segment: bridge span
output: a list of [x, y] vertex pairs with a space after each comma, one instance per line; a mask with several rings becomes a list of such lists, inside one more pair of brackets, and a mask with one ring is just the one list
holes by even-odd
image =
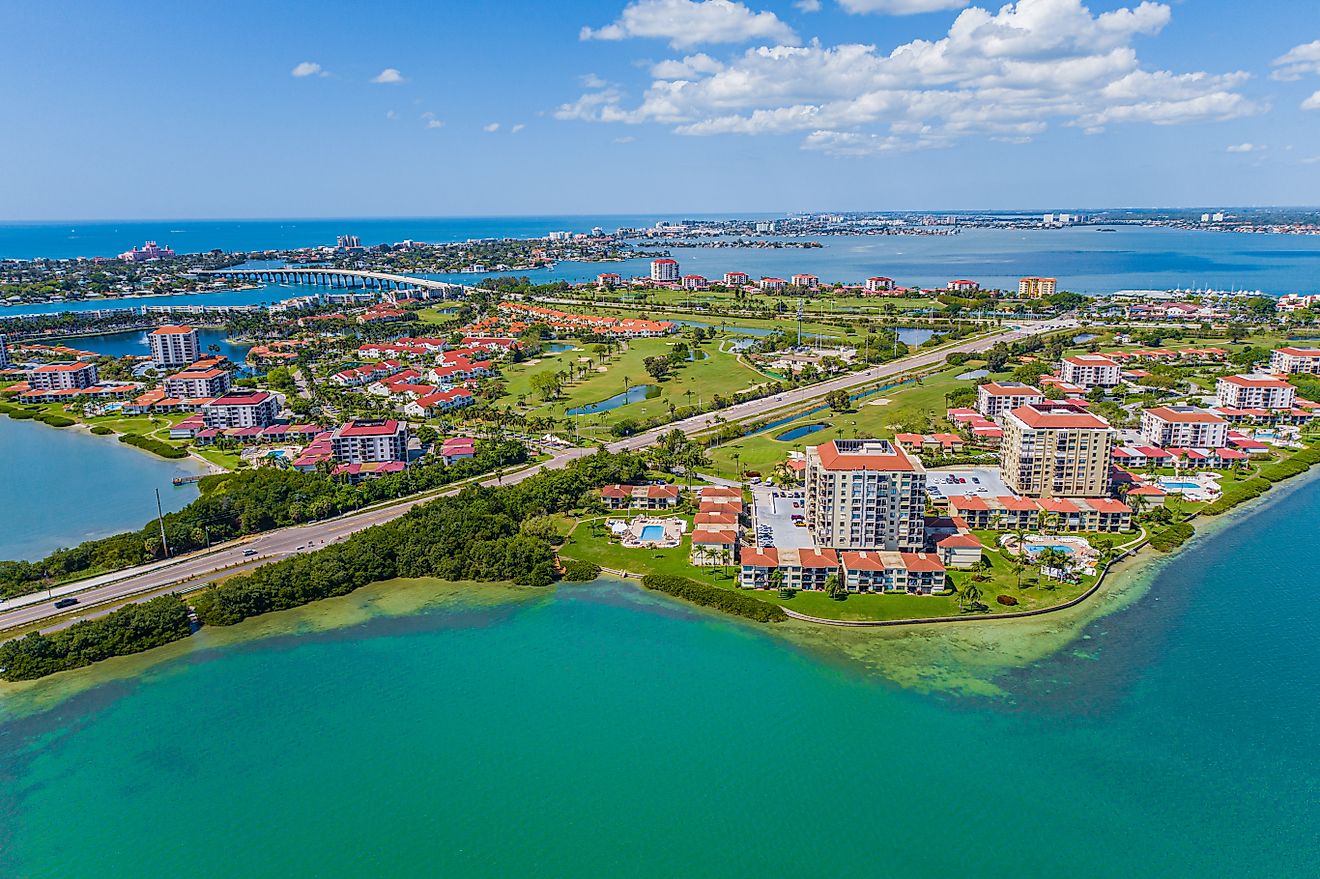
[[398, 291], [421, 292], [428, 298], [462, 298], [475, 290], [472, 286], [411, 276], [365, 270], [329, 268], [285, 267], [281, 268], [242, 268], [199, 270], [193, 274], [227, 277], [258, 283], [263, 282], [327, 287], [339, 289], [380, 290], [388, 295]]

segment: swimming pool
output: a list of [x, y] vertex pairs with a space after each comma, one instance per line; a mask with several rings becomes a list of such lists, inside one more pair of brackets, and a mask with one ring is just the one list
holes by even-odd
[[662, 525], [653, 524], [649, 524], [642, 527], [639, 537], [640, 541], [653, 542], [657, 542], [663, 539], [666, 531]]
[[1193, 491], [1203, 489], [1199, 483], [1188, 481], [1181, 481], [1160, 479], [1159, 484], [1162, 488], [1172, 490]]
[[1042, 545], [1032, 544], [1028, 546], [1028, 552], [1034, 555], [1047, 549], [1052, 549], [1070, 555], [1075, 552], [1075, 547], [1067, 545]]

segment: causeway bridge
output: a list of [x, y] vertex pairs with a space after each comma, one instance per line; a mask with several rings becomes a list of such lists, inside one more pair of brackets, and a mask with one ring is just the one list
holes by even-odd
[[226, 277], [257, 283], [261, 282], [315, 286], [343, 289], [378, 290], [388, 294], [398, 291], [417, 292], [428, 298], [462, 298], [476, 289], [468, 285], [376, 271], [330, 268], [284, 267], [280, 268], [241, 268], [198, 270], [194, 274]]

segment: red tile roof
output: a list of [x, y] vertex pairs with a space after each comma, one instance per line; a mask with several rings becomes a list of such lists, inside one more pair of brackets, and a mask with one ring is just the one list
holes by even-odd
[[1033, 429], [1057, 429], [1108, 430], [1110, 425], [1096, 416], [1086, 413], [1066, 410], [1045, 412], [1034, 406], [1025, 406], [1012, 410], [1011, 415]]
[[838, 441], [833, 440], [816, 447], [821, 466], [828, 470], [913, 471], [917, 468], [901, 447], [887, 443], [889, 448], [893, 450], [893, 454], [875, 453], [855, 453], [841, 451], [838, 447]]

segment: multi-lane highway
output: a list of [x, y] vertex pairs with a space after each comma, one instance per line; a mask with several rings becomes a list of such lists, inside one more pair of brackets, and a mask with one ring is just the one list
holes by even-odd
[[[369, 527], [396, 519], [418, 504], [461, 490], [461, 485], [437, 494], [415, 497], [325, 521], [273, 531], [227, 544], [209, 551], [106, 575], [0, 604], [0, 631], [30, 628], [60, 616], [62, 624], [98, 615], [125, 603], [145, 599], [176, 588], [194, 588], [247, 567], [315, 549]], [[831, 391], [854, 389], [935, 366], [952, 353], [975, 353], [995, 344], [1076, 326], [1072, 321], [1058, 320], [1033, 324], [944, 346], [806, 387], [791, 390], [772, 398], [752, 401], [669, 424], [610, 444], [610, 451], [638, 450], [651, 445], [662, 435], [677, 428], [690, 436], [722, 424], [749, 421], [772, 411], [789, 411], [820, 400]], [[551, 459], [511, 473], [496, 475], [482, 481], [485, 485], [517, 483], [546, 469], [562, 468], [575, 459], [591, 453], [592, 449], [574, 448], [557, 452]], [[62, 596], [77, 597], [77, 607], [56, 609], [52, 601]]]

